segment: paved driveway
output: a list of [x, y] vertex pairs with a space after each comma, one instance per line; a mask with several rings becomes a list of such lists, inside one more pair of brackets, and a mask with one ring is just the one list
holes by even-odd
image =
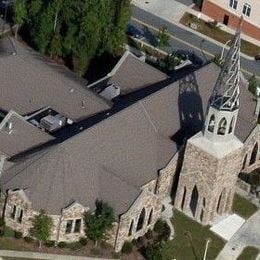
[[[225, 246], [219, 255], [216, 260], [235, 260], [239, 255], [242, 251], [244, 247], [248, 246], [252, 246], [256, 247], [260, 249], [260, 208], [255, 214], [248, 219], [245, 223], [231, 239]], [[260, 256], [257, 258], [260, 260]]]

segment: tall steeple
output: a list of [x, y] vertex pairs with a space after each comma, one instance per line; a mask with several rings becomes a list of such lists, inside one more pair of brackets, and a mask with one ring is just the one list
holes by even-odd
[[240, 36], [240, 28], [242, 21], [242, 17], [241, 19], [238, 28], [232, 40], [230, 49], [227, 54], [214, 88], [213, 92], [209, 100], [209, 104], [205, 122], [204, 131], [204, 136], [211, 140], [216, 142], [227, 141], [234, 133], [239, 107], [239, 96], [240, 92], [239, 88], [240, 82], [240, 47], [241, 43]]

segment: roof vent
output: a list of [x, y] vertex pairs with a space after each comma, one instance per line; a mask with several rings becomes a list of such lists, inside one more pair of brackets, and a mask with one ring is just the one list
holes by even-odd
[[13, 129], [13, 125], [12, 122], [6, 122], [5, 126], [5, 130], [8, 134], [12, 134], [11, 133]]
[[70, 90], [70, 93], [73, 93], [74, 91], [74, 89], [72, 87]]

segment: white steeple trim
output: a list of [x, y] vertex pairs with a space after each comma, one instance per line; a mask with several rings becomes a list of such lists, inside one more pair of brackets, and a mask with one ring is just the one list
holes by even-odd
[[238, 30], [233, 38], [231, 46], [226, 56], [225, 61], [215, 85], [213, 93], [210, 99], [210, 105], [214, 107], [219, 110], [228, 111], [232, 111], [239, 108], [239, 96], [240, 92], [239, 88], [240, 80], [240, 46], [241, 42], [240, 37], [240, 30]]

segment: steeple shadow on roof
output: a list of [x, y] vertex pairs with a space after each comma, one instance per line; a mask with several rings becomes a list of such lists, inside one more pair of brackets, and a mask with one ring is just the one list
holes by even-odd
[[180, 146], [190, 137], [199, 131], [200, 131], [203, 125], [204, 119], [203, 105], [196, 77], [194, 73], [191, 73], [179, 80], [179, 88], [178, 105], [179, 119], [180, 123], [180, 127], [179, 131], [172, 136], [172, 140], [176, 142]]

